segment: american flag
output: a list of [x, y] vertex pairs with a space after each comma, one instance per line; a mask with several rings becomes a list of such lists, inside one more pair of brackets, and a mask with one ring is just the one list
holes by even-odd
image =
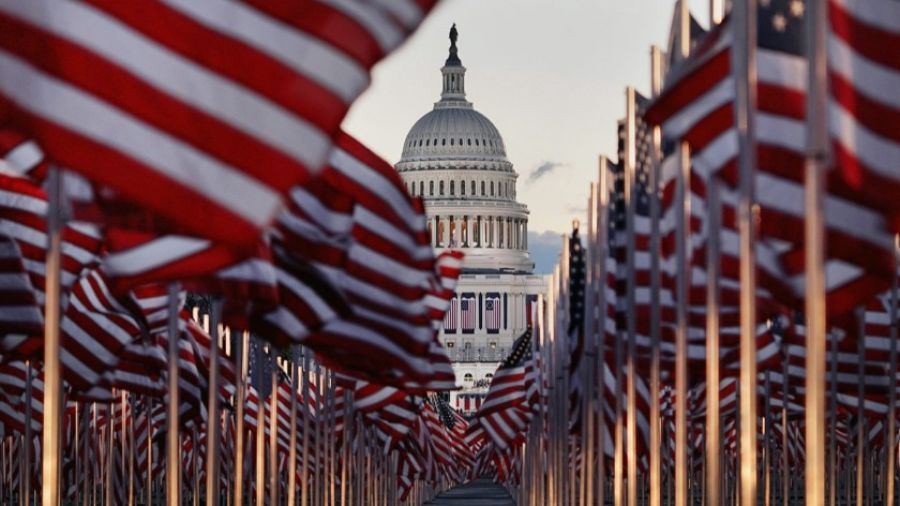
[[569, 315], [567, 334], [569, 350], [569, 428], [572, 433], [580, 433], [582, 412], [583, 388], [580, 374], [584, 348], [584, 326], [585, 304], [584, 298], [585, 292], [586, 274], [584, 250], [576, 227], [569, 239], [568, 261], [569, 269], [568, 303]]
[[485, 326], [488, 333], [498, 333], [501, 325], [501, 319], [500, 296], [496, 293], [487, 293], [485, 296]]
[[900, 135], [897, 131], [897, 125], [900, 120], [900, 100], [896, 91], [900, 85], [900, 62], [896, 57], [900, 49], [900, 5], [894, 0], [829, 0], [828, 5], [829, 27], [827, 48], [830, 98], [829, 109], [829, 127], [832, 138], [835, 164], [845, 183], [852, 188], [865, 191], [865, 204], [875, 207], [890, 215], [893, 231], [900, 231], [900, 205], [897, 197], [900, 193], [900, 174], [896, 162], [900, 157]]
[[[503, 450], [515, 444], [523, 437], [531, 418], [532, 414], [527, 405], [526, 364], [531, 360], [531, 342], [532, 330], [529, 328], [515, 341], [510, 355], [503, 361], [494, 374], [487, 394], [476, 415], [478, 425], [497, 448]], [[467, 442], [471, 439], [473, 428], [467, 436]]]
[[445, 333], [456, 333], [458, 317], [459, 317], [459, 298], [455, 296], [450, 301], [449, 307], [444, 317], [443, 328]]
[[477, 311], [477, 305], [475, 295], [471, 293], [461, 293], [460, 306], [461, 327], [462, 333], [473, 333], [476, 327]]
[[[757, 256], [761, 270], [760, 284], [788, 304], [801, 304], [803, 281], [802, 261], [803, 249], [803, 171], [806, 146], [805, 105], [807, 86], [807, 64], [804, 45], [805, 5], [801, 0], [771, 0], [759, 4], [757, 63], [757, 108], [754, 112], [757, 135], [758, 170], [756, 174], [756, 195], [760, 210], [760, 251]], [[661, 124], [665, 138], [686, 141], [691, 146], [693, 167], [703, 181], [718, 174], [728, 184], [736, 183], [737, 133], [733, 119], [734, 83], [731, 73], [731, 22], [726, 21], [710, 34], [682, 66], [674, 70], [665, 90], [646, 112], [647, 121]], [[863, 195], [852, 191], [846, 184], [831, 181], [825, 199], [826, 240], [829, 256], [826, 260], [829, 317], [845, 315], [855, 306], [881, 290], [892, 269], [892, 247], [885, 218], [870, 208]], [[724, 185], [721, 196], [723, 229], [735, 228], [736, 192]], [[736, 242], [722, 240], [722, 259], [739, 258]]]
[[0, 24], [8, 37], [0, 51], [0, 74], [17, 78], [0, 80], [0, 94], [10, 106], [8, 118], [14, 127], [31, 133], [53, 161], [77, 171], [197, 234], [226, 242], [252, 244], [275, 216], [287, 191], [319, 170], [332, 147], [332, 137], [353, 101], [370, 83], [369, 69], [414, 31], [434, 2], [407, 0], [387, 3], [354, 2], [345, 7], [318, 0], [289, 8], [289, 3], [147, 3], [138, 7], [113, 1], [88, 4], [41, 1], [22, 3], [13, 1], [0, 3]]

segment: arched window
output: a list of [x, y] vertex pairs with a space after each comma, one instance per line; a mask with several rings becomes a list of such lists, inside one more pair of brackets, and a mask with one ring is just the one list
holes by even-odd
[[451, 146], [455, 145], [454, 144], [454, 139], [452, 138], [451, 137], [450, 142]]
[[472, 382], [473, 380], [473, 375], [470, 373], [466, 373], [464, 376], [464, 381], [467, 382]]
[[460, 182], [460, 192], [463, 197], [466, 193], [466, 188], [465, 181], [463, 180], [461, 181]]
[[489, 380], [493, 378], [493, 374], [492, 373], [488, 373], [485, 375], [485, 379], [488, 380]]
[[463, 144], [463, 140], [461, 137], [459, 140], [459, 145], [462, 146]]
[[454, 348], [455, 346], [455, 342], [453, 341], [446, 341], [446, 343], [445, 343], [447, 348]]
[[450, 196], [455, 195], [455, 182], [451, 180], [449, 190], [450, 188]]
[[476, 146], [479, 146], [479, 139], [476, 138], [475, 141]]
[[430, 139], [426, 139], [425, 142], [425, 146], [429, 146], [430, 144]]
[[422, 181], [420, 181], [419, 186], [419, 195], [421, 196], [424, 192], [424, 182]]
[[439, 184], [439, 195], [444, 195], [444, 181], [440, 181]]
[[485, 183], [483, 180], [481, 183], [481, 195], [484, 196], [485, 194]]
[[470, 146], [472, 145], [472, 141], [471, 138], [467, 138], [467, 145]]
[[429, 195], [434, 195], [434, 181], [430, 181], [429, 184]]
[[474, 196], [476, 192], [476, 182], [473, 180], [471, 183], [471, 195], [473, 195]]
[[491, 181], [490, 186], [490, 195], [493, 196], [494, 196], [495, 191], [494, 187], [494, 183], [495, 182]]
[[446, 144], [446, 138], [443, 138], [441, 143], [442, 146], [445, 146]]

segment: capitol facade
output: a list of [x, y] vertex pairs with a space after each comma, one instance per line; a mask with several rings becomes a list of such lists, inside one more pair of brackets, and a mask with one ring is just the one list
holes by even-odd
[[531, 308], [546, 286], [543, 276], [533, 274], [534, 265], [528, 251], [527, 230], [529, 213], [527, 207], [516, 200], [516, 183], [518, 176], [507, 156], [504, 142], [498, 130], [488, 118], [476, 111], [466, 97], [465, 78], [466, 70], [458, 55], [456, 25], [451, 30], [449, 55], [442, 69], [442, 94], [432, 109], [415, 123], [406, 137], [400, 161], [395, 165], [410, 194], [424, 200], [432, 243], [436, 250], [455, 249], [465, 253], [462, 274], [439, 336], [453, 362], [460, 391], [451, 393], [451, 405], [467, 412], [477, 409], [496, 368], [509, 352], [513, 342], [528, 327]]

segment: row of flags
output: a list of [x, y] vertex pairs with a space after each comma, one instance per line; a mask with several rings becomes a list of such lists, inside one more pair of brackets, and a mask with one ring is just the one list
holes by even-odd
[[[116, 1], [0, 3], [0, 188], [0, 493], [4, 500], [39, 498], [46, 504], [93, 499], [108, 504], [178, 502], [183, 495], [215, 501], [303, 497], [304, 505], [351, 498], [352, 504], [421, 502], [436, 492], [481, 473], [467, 438], [470, 424], [437, 393], [456, 387], [452, 368], [437, 334], [448, 310], [462, 312], [462, 328], [475, 328], [474, 298], [461, 307], [454, 294], [463, 254], [432, 250], [422, 200], [411, 197], [393, 167], [339, 127], [347, 111], [371, 81], [370, 70], [411, 35], [436, 4], [434, 0], [267, 2], [249, 1], [200, 4], [179, 1], [127, 6]], [[489, 331], [500, 331], [500, 297], [487, 297], [483, 316]]]
[[[698, 30], [683, 1], [676, 2], [675, 32], [668, 57], [654, 49], [652, 96], [626, 90], [626, 116], [619, 124], [619, 159], [602, 158], [588, 207], [587, 246], [581, 247], [578, 227], [564, 242], [563, 253], [547, 294], [543, 350], [547, 350], [550, 415], [528, 428], [515, 466], [522, 479], [510, 486], [522, 503], [573, 504], [691, 502], [755, 504], [759, 500], [823, 502], [854, 492], [858, 500], [895, 501], [897, 410], [898, 233], [896, 199], [898, 122], [891, 84], [900, 76], [898, 63], [885, 55], [900, 49], [900, 11], [891, 0], [834, 0], [816, 3], [774, 0], [732, 3], [730, 12], [706, 31]], [[571, 308], [588, 307], [583, 318]]]

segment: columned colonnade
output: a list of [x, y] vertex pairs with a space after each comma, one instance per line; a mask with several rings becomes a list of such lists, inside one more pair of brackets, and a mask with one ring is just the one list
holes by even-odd
[[493, 248], [527, 250], [527, 219], [503, 216], [435, 215], [429, 222], [428, 226], [433, 247]]

